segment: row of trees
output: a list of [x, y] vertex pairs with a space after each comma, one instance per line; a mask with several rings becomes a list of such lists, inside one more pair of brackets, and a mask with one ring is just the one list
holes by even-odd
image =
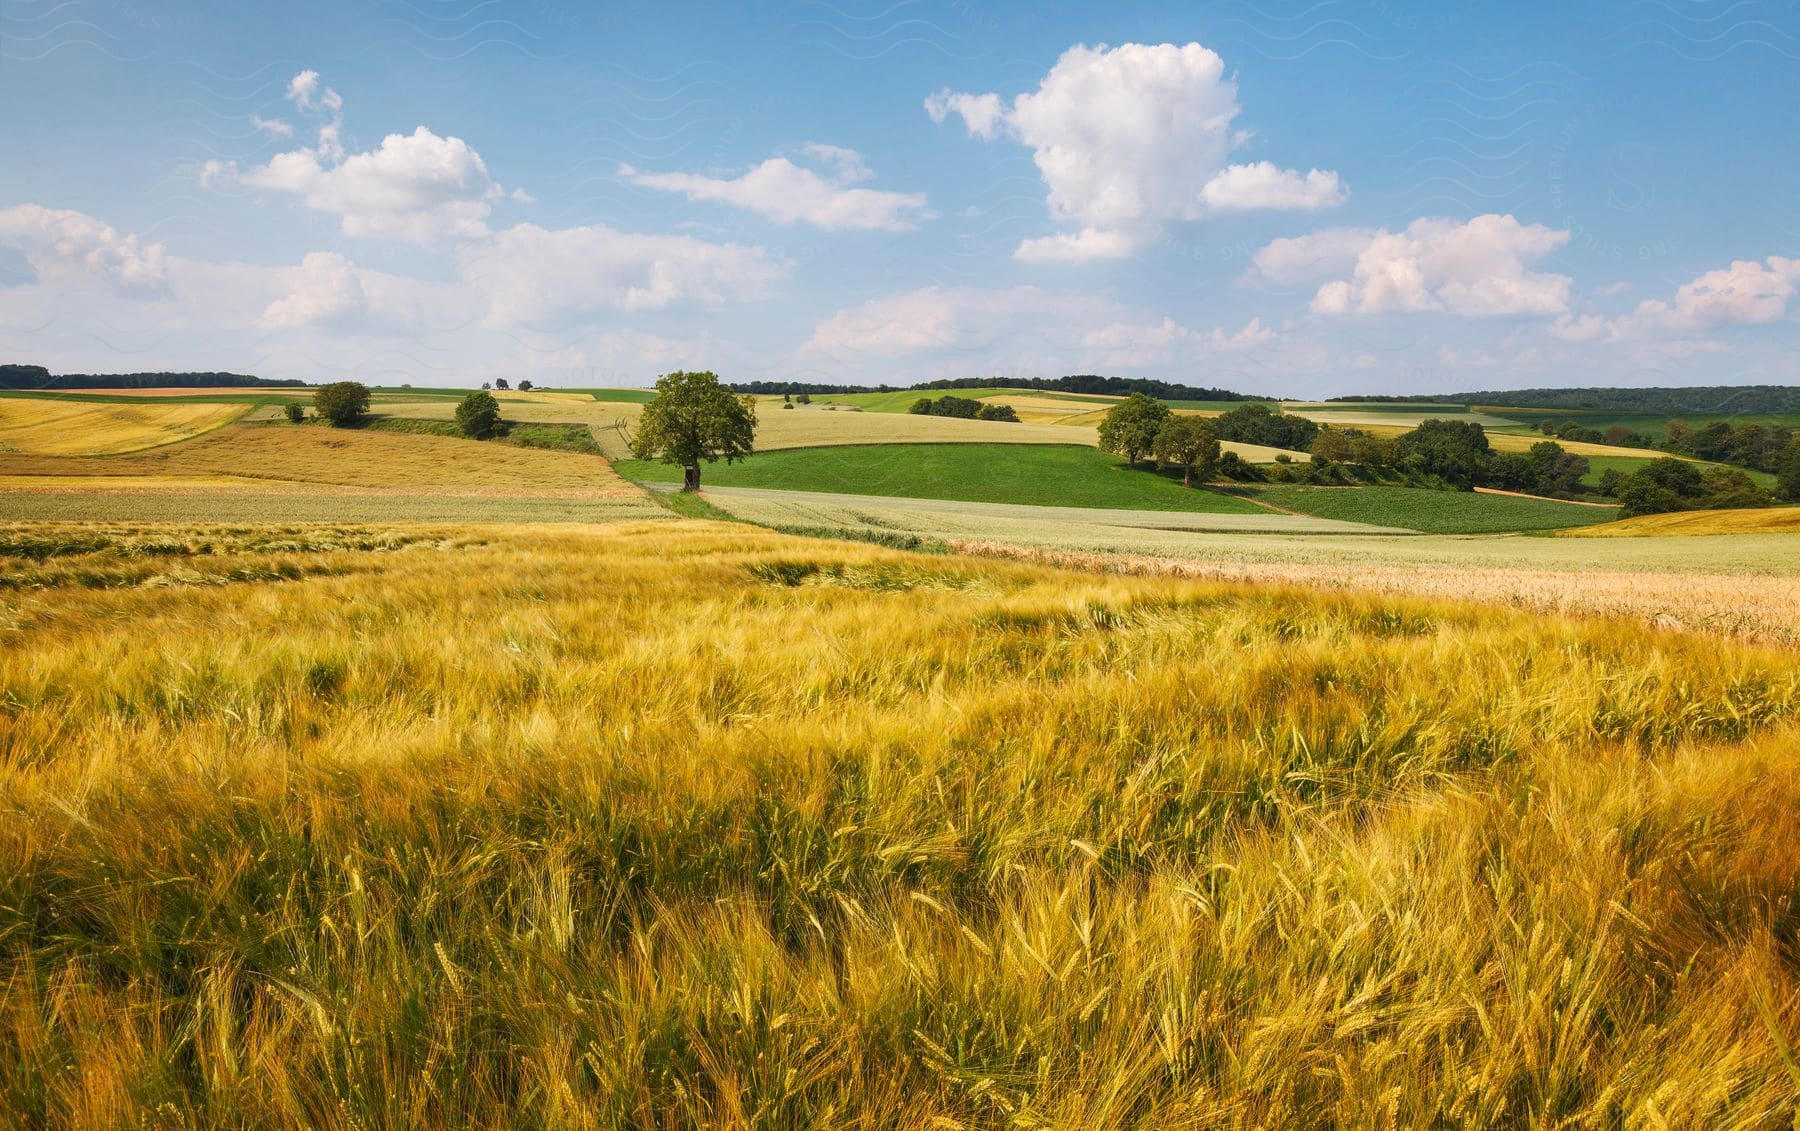
[[1770, 492], [1760, 487], [1741, 470], [1722, 466], [1703, 467], [1689, 460], [1666, 457], [1652, 461], [1627, 475], [1611, 469], [1602, 474], [1601, 492], [1616, 497], [1621, 505], [1621, 517], [1697, 509], [1723, 509], [1765, 507], [1774, 502]]
[[1791, 451], [1800, 450], [1800, 438], [1788, 427], [1750, 422], [1736, 424], [1725, 420], [1715, 420], [1696, 427], [1679, 418], [1668, 421], [1660, 441], [1654, 436], [1620, 424], [1601, 430], [1570, 420], [1559, 422], [1547, 418], [1538, 425], [1541, 432], [1564, 440], [1660, 450], [1714, 462], [1728, 463], [1768, 472], [1776, 472]]
[[938, 398], [920, 398], [911, 405], [908, 410], [910, 414], [1007, 422], [1020, 422], [1015, 409], [1007, 405], [985, 403], [978, 400], [949, 395]]

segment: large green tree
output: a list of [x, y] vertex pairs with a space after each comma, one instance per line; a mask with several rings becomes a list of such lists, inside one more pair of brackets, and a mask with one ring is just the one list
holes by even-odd
[[370, 402], [370, 394], [367, 387], [358, 382], [350, 381], [341, 381], [325, 385], [316, 391], [313, 398], [317, 414], [334, 427], [346, 427], [356, 423], [367, 413]]
[[1124, 456], [1129, 464], [1135, 465], [1139, 457], [1150, 452], [1158, 432], [1171, 415], [1171, 410], [1159, 400], [1142, 393], [1133, 393], [1123, 401], [1109, 409], [1098, 428], [1099, 443], [1102, 450]]
[[1210, 422], [1197, 416], [1181, 415], [1168, 418], [1155, 435], [1152, 445], [1152, 453], [1161, 463], [1181, 466], [1184, 476], [1184, 486], [1191, 485], [1194, 472], [1198, 469], [1203, 481], [1212, 478], [1216, 473], [1221, 451], [1221, 445]]
[[645, 407], [631, 443], [633, 454], [639, 459], [655, 459], [684, 468], [684, 490], [693, 491], [700, 489], [700, 463], [723, 459], [729, 464], [752, 454], [756, 420], [753, 397], [732, 394], [713, 373], [677, 371], [659, 377], [655, 396]]

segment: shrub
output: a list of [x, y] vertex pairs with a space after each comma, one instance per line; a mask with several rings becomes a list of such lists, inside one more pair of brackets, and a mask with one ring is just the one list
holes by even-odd
[[1019, 422], [1019, 418], [1013, 406], [998, 404], [985, 404], [977, 411], [977, 419], [987, 421], [1010, 422]]
[[345, 427], [357, 423], [367, 412], [370, 401], [370, 394], [367, 387], [358, 382], [350, 381], [342, 381], [325, 385], [314, 393], [315, 412], [333, 427]]
[[298, 424], [304, 421], [305, 415], [303, 407], [297, 402], [290, 401], [285, 406], [284, 410], [286, 418], [289, 422]]
[[455, 414], [456, 424], [463, 434], [474, 439], [487, 439], [493, 435], [500, 422], [500, 410], [498, 402], [488, 391], [478, 391], [467, 394], [458, 405]]
[[1216, 435], [1222, 440], [1307, 451], [1318, 436], [1321, 426], [1303, 417], [1276, 411], [1264, 404], [1249, 404], [1221, 415], [1213, 421]]

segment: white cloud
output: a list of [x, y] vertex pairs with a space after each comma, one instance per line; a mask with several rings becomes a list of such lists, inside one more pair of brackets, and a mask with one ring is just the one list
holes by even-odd
[[1202, 333], [1181, 325], [1166, 316], [1159, 323], [1115, 322], [1087, 331], [1082, 344], [1093, 352], [1088, 355], [1099, 367], [1109, 369], [1130, 369], [1165, 365], [1210, 354], [1237, 353], [1269, 344], [1276, 336], [1255, 317], [1236, 333], [1228, 333], [1221, 327]]
[[1229, 166], [1210, 180], [1202, 189], [1201, 198], [1210, 209], [1220, 212], [1239, 211], [1266, 208], [1306, 211], [1316, 211], [1342, 203], [1348, 195], [1341, 187], [1336, 173], [1313, 169], [1303, 176], [1296, 171], [1280, 169], [1264, 160], [1253, 164]]
[[349, 372], [387, 380], [457, 384], [511, 370], [581, 384], [638, 383], [679, 364], [701, 362], [758, 372], [767, 355], [712, 341], [683, 310], [755, 298], [791, 269], [759, 248], [713, 243], [691, 237], [634, 235], [597, 227], [553, 231], [523, 226], [456, 246], [459, 274], [442, 281], [392, 274], [362, 266], [341, 253], [315, 251], [285, 265], [265, 265], [186, 258], [82, 213], [24, 205], [0, 210], [0, 260], [17, 257], [27, 272], [24, 285], [0, 286], [0, 325], [31, 327], [31, 352], [59, 370], [103, 372], [129, 368], [216, 368], [224, 364], [270, 376], [314, 378]]
[[332, 162], [341, 160], [344, 151], [341, 142], [342, 99], [334, 89], [322, 88], [318, 71], [304, 70], [295, 75], [287, 88], [286, 96], [298, 109], [321, 119], [317, 147], [320, 157]]
[[807, 143], [802, 150], [804, 154], [830, 167], [833, 179], [841, 184], [851, 184], [873, 179], [873, 173], [856, 150], [822, 143]]
[[293, 126], [285, 121], [277, 119], [266, 119], [257, 114], [252, 113], [249, 120], [251, 126], [255, 129], [267, 132], [274, 136], [285, 137], [293, 136]]
[[1318, 282], [1353, 268], [1359, 256], [1377, 234], [1376, 229], [1356, 228], [1331, 228], [1298, 237], [1274, 239], [1254, 254], [1252, 270], [1244, 281], [1261, 281], [1280, 286], [1291, 286]]
[[800, 166], [784, 157], [770, 158], [736, 178], [726, 179], [687, 173], [650, 173], [622, 164], [618, 174], [633, 185], [684, 194], [691, 200], [721, 202], [752, 211], [788, 226], [802, 221], [825, 230], [909, 230], [928, 215], [926, 194], [889, 192], [851, 186], [873, 176], [855, 150], [812, 143], [803, 152], [825, 168], [825, 174]]
[[239, 180], [253, 187], [290, 193], [302, 198], [309, 208], [339, 217], [345, 235], [394, 239], [425, 244], [447, 237], [483, 236], [492, 201], [502, 195], [501, 187], [492, 181], [479, 154], [458, 137], [440, 137], [421, 125], [410, 135], [389, 134], [376, 151], [351, 155], [335, 166], [324, 161], [319, 151], [305, 148], [277, 155], [267, 165], [241, 173]]
[[363, 268], [339, 253], [313, 252], [306, 255], [299, 266], [274, 271], [284, 292], [267, 306], [258, 320], [258, 326], [276, 331], [310, 327], [379, 333], [414, 329], [426, 323], [428, 314], [437, 325], [471, 320], [478, 314], [466, 289], [455, 283], [433, 283]]
[[[421, 124], [411, 135], [389, 134], [376, 150], [346, 156], [340, 138], [342, 100], [334, 90], [322, 87], [317, 72], [309, 70], [296, 75], [289, 85], [288, 97], [300, 110], [321, 119], [316, 144], [277, 154], [267, 164], [240, 172], [235, 163], [210, 160], [201, 167], [200, 183], [216, 190], [235, 184], [297, 196], [311, 209], [338, 217], [344, 235], [426, 244], [448, 239], [485, 236], [492, 203], [505, 192], [490, 176], [481, 156], [460, 137], [441, 137]], [[272, 124], [253, 119], [262, 129]]]
[[735, 244], [716, 244], [691, 237], [626, 233], [601, 225], [553, 230], [524, 223], [459, 249], [463, 280], [485, 300], [490, 323], [553, 324], [607, 310], [635, 312], [656, 310], [684, 303], [713, 305], [763, 296], [771, 283], [787, 275], [791, 265], [771, 260], [762, 248]]
[[1121, 258], [1132, 254], [1141, 244], [1141, 238], [1133, 234], [1089, 228], [1075, 233], [1059, 234], [1022, 241], [1013, 256], [1024, 262], [1083, 262], [1088, 260]]
[[1788, 304], [1800, 282], [1800, 259], [1771, 256], [1766, 261], [1735, 260], [1726, 268], [1709, 271], [1678, 287], [1673, 303], [1646, 299], [1630, 314], [1610, 324], [1614, 337], [1630, 337], [1657, 331], [1701, 332], [1723, 325], [1768, 323], [1786, 317]]
[[971, 95], [940, 91], [925, 101], [928, 114], [940, 123], [952, 112], [962, 115], [971, 135], [996, 137], [1003, 127], [1030, 149], [1047, 189], [1052, 216], [1081, 227], [1077, 235], [1030, 241], [1019, 250], [1022, 260], [1087, 259], [1127, 255], [1166, 224], [1255, 209], [1312, 211], [1339, 203], [1347, 196], [1335, 173], [1316, 169], [1304, 174], [1265, 162], [1228, 166], [1227, 159], [1249, 136], [1232, 125], [1239, 112], [1236, 83], [1225, 75], [1222, 58], [1195, 42], [1184, 46], [1125, 44], [1117, 48], [1077, 46], [1065, 51], [1034, 92], [1019, 94], [1008, 111], [997, 95]]
[[47, 209], [31, 203], [0, 210], [0, 247], [9, 247], [22, 254], [40, 283], [86, 289], [94, 285], [130, 298], [162, 298], [167, 291], [169, 260], [163, 245], [143, 242], [134, 234], [121, 234], [95, 217], [76, 211]]
[[[1653, 352], [1661, 361], [1730, 350], [1728, 345], [1703, 339], [1682, 339], [1677, 336], [1702, 334], [1722, 326], [1761, 324], [1786, 318], [1790, 301], [1800, 288], [1800, 259], [1771, 256], [1765, 261], [1735, 260], [1727, 267], [1706, 272], [1678, 287], [1672, 301], [1644, 300], [1628, 313], [1609, 318], [1597, 313], [1563, 314], [1550, 327], [1551, 334], [1567, 342], [1644, 342], [1649, 339], [1662, 339]], [[1594, 293], [1604, 295], [1620, 293], [1616, 287], [1604, 287]]]
[[1000, 367], [1067, 366], [1069, 371], [1115, 371], [1178, 366], [1216, 354], [1236, 353], [1270, 343], [1275, 333], [1254, 318], [1235, 334], [1219, 328], [1199, 332], [1169, 318], [1146, 315], [1103, 296], [1046, 291], [1033, 285], [999, 289], [932, 286], [882, 297], [840, 311], [821, 321], [799, 354], [805, 359], [827, 359], [840, 364], [857, 364], [873, 359], [918, 359], [940, 354], [950, 366], [972, 369]]
[[942, 124], [952, 112], [963, 118], [968, 134], [986, 140], [994, 139], [1004, 123], [1006, 110], [1000, 96], [994, 92], [978, 95], [953, 92], [945, 88], [927, 97], [924, 104], [927, 113], [935, 123]]
[[[1295, 239], [1273, 241], [1255, 254], [1253, 276], [1286, 285], [1325, 280], [1312, 299], [1312, 310], [1326, 314], [1371, 314], [1395, 312], [1440, 312], [1466, 317], [1564, 313], [1568, 308], [1570, 277], [1531, 269], [1534, 264], [1569, 241], [1569, 231], [1519, 223], [1512, 215], [1487, 214], [1462, 223], [1440, 217], [1416, 220], [1400, 233], [1362, 229], [1330, 230]], [[1329, 277], [1349, 271], [1349, 278]]]

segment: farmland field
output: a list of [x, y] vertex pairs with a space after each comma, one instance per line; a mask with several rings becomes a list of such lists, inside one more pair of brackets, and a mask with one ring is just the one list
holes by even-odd
[[1704, 636], [1460, 603], [1089, 573], [794, 539], [744, 527], [668, 521], [583, 528], [108, 526], [6, 528], [0, 664], [2, 823], [0, 1096], [24, 1124], [131, 1125], [157, 1109], [255, 1125], [488, 1125], [528, 1111], [550, 1124], [1152, 1125], [1424, 1123], [1437, 1113], [1491, 1125], [1521, 1110], [1566, 1120], [1649, 1104], [1674, 1125], [1765, 1124], [1794, 1094], [1782, 1041], [1800, 994], [1781, 934], [1800, 842], [1800, 683], [1789, 654]]
[[1609, 521], [1617, 516], [1614, 508], [1478, 492], [1433, 490], [1393, 486], [1321, 487], [1287, 485], [1270, 485], [1253, 488], [1254, 497], [1277, 507], [1319, 517], [1411, 529], [1429, 533], [1464, 534], [1554, 529]]
[[1695, 510], [1641, 516], [1584, 530], [1569, 530], [1568, 535], [1598, 537], [1692, 536], [1701, 535], [1776, 533], [1800, 533], [1800, 507], [1781, 507], [1726, 510]]
[[[1209, 490], [1184, 487], [1178, 481], [1144, 469], [1128, 469], [1121, 460], [1088, 447], [1068, 445], [893, 444], [765, 452], [736, 465], [716, 464], [704, 469], [703, 484], [849, 494], [1002, 503], [1227, 513], [1255, 511], [1254, 504]], [[664, 464], [629, 461], [618, 465], [625, 476], [652, 482], [680, 482], [680, 469]]]
[[[597, 457], [399, 430], [237, 422], [154, 450], [92, 457], [0, 454], [0, 925], [0, 1113], [22, 1126], [219, 1125], [550, 1125], [981, 1126], [1503, 1124], [1521, 1110], [1573, 1121], [1649, 1103], [1672, 1125], [1766, 1124], [1795, 1087], [1783, 1034], [1800, 1024], [1800, 985], [1783, 933], [1800, 841], [1800, 554], [1785, 511], [1690, 520], [1694, 536], [1590, 539], [1411, 532], [1610, 516], [1609, 511], [1529, 499], [1393, 488], [1196, 490], [1078, 444], [953, 443], [782, 448], [706, 468], [704, 501], [738, 523], [678, 518]], [[812, 408], [763, 417], [938, 425], [973, 422]], [[508, 400], [508, 414], [617, 411], [555, 394]], [[817, 536], [833, 533], [920, 547], [914, 554]], [[621, 464], [634, 478], [671, 479], [667, 465]], [[892, 496], [902, 489], [1005, 501]]]
[[156, 403], [128, 404], [57, 399], [10, 397], [0, 399], [0, 453], [15, 452], [56, 455], [81, 456], [135, 451], [178, 441], [220, 427], [244, 414], [244, 406], [212, 403]]

